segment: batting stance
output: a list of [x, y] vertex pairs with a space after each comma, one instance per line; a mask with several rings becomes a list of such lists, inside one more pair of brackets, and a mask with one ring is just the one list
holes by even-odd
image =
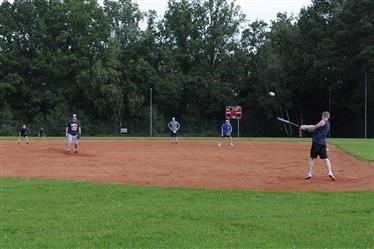
[[77, 118], [77, 114], [73, 114], [71, 119], [67, 122], [66, 127], [66, 136], [68, 137], [68, 141], [66, 151], [68, 153], [70, 153], [70, 144], [74, 143], [75, 151], [73, 152], [78, 153], [78, 141], [79, 137], [81, 134], [81, 129], [80, 122]]
[[25, 124], [23, 124], [19, 131], [18, 142], [19, 145], [21, 141], [21, 137], [25, 137], [26, 139], [26, 143], [29, 144], [28, 134], [27, 136], [28, 129]]
[[178, 131], [180, 128], [180, 123], [178, 121], [177, 122], [173, 116], [172, 119], [168, 124], [168, 128], [169, 128], [171, 132], [171, 136], [175, 138], [174, 139], [175, 143], [178, 143]]
[[310, 132], [314, 132], [312, 140], [312, 144], [310, 152], [310, 157], [308, 161], [308, 169], [305, 175], [304, 179], [306, 180], [312, 178], [312, 170], [314, 163], [314, 161], [319, 155], [320, 159], [324, 160], [326, 168], [328, 169], [328, 175], [333, 182], [337, 179], [333, 176], [331, 164], [328, 157], [326, 147], [326, 137], [329, 131], [330, 127], [330, 121], [329, 123], [330, 113], [326, 111], [322, 113], [322, 118], [320, 122], [315, 125], [303, 125], [299, 128]]
[[230, 121], [231, 120], [227, 119], [224, 121], [226, 122], [221, 125], [221, 140], [218, 144], [218, 146], [221, 146], [221, 141], [223, 141], [225, 137], [229, 137], [230, 141], [230, 146], [234, 146], [232, 142], [231, 131], [232, 133], [232, 127], [230, 123]]

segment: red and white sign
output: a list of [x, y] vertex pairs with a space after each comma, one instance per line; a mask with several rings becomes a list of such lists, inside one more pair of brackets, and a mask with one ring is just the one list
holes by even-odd
[[225, 112], [226, 114], [226, 119], [242, 119], [242, 107], [240, 106], [226, 106]]

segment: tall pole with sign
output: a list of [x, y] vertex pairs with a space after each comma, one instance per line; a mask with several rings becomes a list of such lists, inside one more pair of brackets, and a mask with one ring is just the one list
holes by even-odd
[[240, 120], [242, 117], [242, 107], [240, 106], [226, 106], [225, 111], [226, 115], [226, 119], [236, 119], [237, 121], [237, 136], [239, 139], [240, 135]]

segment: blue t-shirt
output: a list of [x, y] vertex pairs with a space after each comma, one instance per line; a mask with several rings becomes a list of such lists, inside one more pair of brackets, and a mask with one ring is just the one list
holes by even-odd
[[68, 133], [73, 136], [77, 136], [79, 131], [80, 124], [79, 120], [73, 121], [74, 120], [69, 120], [67, 123], [66, 127], [68, 128]]
[[312, 140], [313, 142], [321, 145], [325, 145], [326, 143], [326, 137], [329, 131], [330, 127], [330, 123], [329, 121], [325, 121], [325, 125], [316, 129], [314, 132]]
[[221, 131], [223, 131], [223, 134], [226, 135], [229, 133], [231, 133], [232, 129], [232, 128], [231, 124], [227, 124], [225, 123], [221, 125]]

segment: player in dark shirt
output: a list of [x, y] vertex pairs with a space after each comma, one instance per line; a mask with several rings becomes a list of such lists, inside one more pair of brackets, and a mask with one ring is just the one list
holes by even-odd
[[71, 120], [68, 121], [66, 125], [66, 136], [68, 137], [68, 141], [66, 151], [68, 153], [70, 153], [70, 144], [74, 143], [75, 149], [75, 153], [78, 153], [78, 141], [79, 137], [81, 134], [81, 129], [80, 122], [77, 118], [77, 114], [73, 114]]
[[19, 131], [18, 143], [19, 145], [21, 141], [21, 137], [25, 137], [26, 139], [26, 143], [29, 144], [29, 140], [27, 135], [28, 129], [25, 124], [23, 124]]
[[314, 159], [317, 159], [318, 156], [323, 160], [328, 171], [328, 175], [331, 180], [335, 181], [336, 179], [332, 172], [331, 162], [328, 157], [326, 145], [326, 137], [329, 131], [330, 127], [330, 121], [329, 123], [330, 113], [326, 111], [322, 113], [322, 118], [320, 122], [315, 125], [303, 125], [299, 128], [310, 132], [314, 132], [312, 140], [312, 144], [310, 153], [310, 157], [308, 161], [308, 169], [305, 175], [304, 179], [307, 180], [312, 177], [312, 169], [314, 165]]
[[45, 133], [43, 128], [42, 126], [39, 130], [38, 134], [38, 138], [46, 136], [45, 135]]

